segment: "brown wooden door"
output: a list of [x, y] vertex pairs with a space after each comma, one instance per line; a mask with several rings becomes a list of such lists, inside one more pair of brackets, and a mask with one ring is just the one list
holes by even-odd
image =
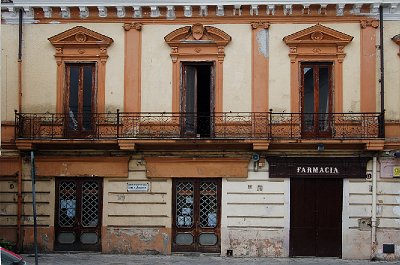
[[181, 101], [181, 111], [183, 115], [181, 118], [181, 134], [186, 137], [210, 137], [213, 132], [213, 125], [214, 102], [213, 98], [214, 90], [214, 67], [212, 62], [187, 62], [182, 65], [182, 78]]
[[341, 227], [342, 223], [342, 201], [343, 179], [296, 178], [291, 178], [290, 211], [290, 256], [307, 256], [330, 257], [341, 257], [342, 247], [342, 231]]
[[93, 134], [95, 130], [93, 116], [95, 112], [95, 97], [96, 93], [95, 88], [96, 81], [95, 68], [95, 63], [70, 63], [66, 65], [65, 108], [64, 112], [66, 117], [66, 128], [65, 132], [67, 137], [86, 137]]
[[221, 210], [220, 206], [221, 200], [221, 179], [175, 179], [173, 183], [173, 233], [172, 252], [193, 252], [216, 253], [220, 253], [220, 230]]
[[101, 251], [101, 229], [102, 207], [102, 179], [98, 178], [56, 178], [56, 200], [55, 223], [55, 250], [70, 251]]
[[308, 137], [312, 138], [317, 137], [331, 137], [332, 133], [332, 127], [333, 123], [332, 116], [333, 104], [332, 81], [332, 63], [301, 63], [301, 95], [302, 103], [301, 101], [302, 123], [302, 137]]

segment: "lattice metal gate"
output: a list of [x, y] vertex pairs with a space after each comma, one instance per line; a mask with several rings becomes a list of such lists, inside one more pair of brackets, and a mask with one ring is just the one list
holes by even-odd
[[76, 250], [101, 251], [101, 235], [102, 197], [102, 179], [98, 178], [69, 178], [67, 179], [56, 179], [56, 201], [55, 224], [55, 250]]
[[221, 210], [220, 206], [221, 198], [221, 179], [175, 179], [173, 189], [173, 234], [172, 251], [177, 252], [205, 252], [220, 253], [220, 230]]

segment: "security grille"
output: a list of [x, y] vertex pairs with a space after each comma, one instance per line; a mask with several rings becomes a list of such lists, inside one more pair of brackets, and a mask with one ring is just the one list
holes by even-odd
[[213, 182], [201, 182], [200, 187], [200, 226], [203, 228], [212, 228], [217, 226], [217, 184]]
[[194, 188], [193, 183], [189, 182], [179, 182], [176, 186], [176, 226], [180, 228], [189, 228], [193, 226], [194, 214], [193, 210], [194, 210], [193, 206], [194, 200]]
[[62, 181], [59, 186], [59, 226], [64, 227], [70, 227], [74, 225], [76, 214], [76, 183], [71, 181]]
[[82, 214], [81, 216], [82, 226], [87, 227], [93, 227], [97, 226], [98, 222], [99, 196], [99, 185], [97, 181], [85, 181], [82, 185]]

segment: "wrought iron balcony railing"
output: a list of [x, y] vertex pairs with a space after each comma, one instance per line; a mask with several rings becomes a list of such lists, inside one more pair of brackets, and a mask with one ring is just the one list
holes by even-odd
[[265, 139], [269, 140], [288, 139], [373, 139], [381, 138], [381, 113], [281, 113], [265, 112], [261, 113], [255, 112], [227, 112], [206, 114], [184, 113], [168, 113], [164, 112], [154, 113], [128, 113], [119, 111], [115, 113], [83, 113], [77, 114], [69, 113], [65, 114], [57, 113], [16, 113], [15, 118], [17, 139], [136, 139]]

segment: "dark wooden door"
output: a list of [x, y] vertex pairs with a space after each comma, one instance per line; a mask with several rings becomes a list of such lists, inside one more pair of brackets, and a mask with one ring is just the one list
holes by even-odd
[[221, 200], [221, 179], [175, 179], [173, 183], [173, 234], [172, 251], [177, 252], [192, 252], [215, 253], [220, 253], [220, 230], [221, 210], [220, 206]]
[[66, 178], [60, 179], [56, 178], [56, 200], [55, 223], [55, 250], [70, 251], [101, 251], [101, 229], [102, 207], [102, 179], [98, 178]]
[[307, 256], [330, 257], [341, 257], [342, 247], [342, 231], [341, 227], [342, 223], [342, 201], [343, 179], [296, 178], [291, 178], [290, 233], [290, 256]]
[[68, 137], [86, 137], [90, 135], [95, 131], [93, 117], [95, 110], [95, 97], [96, 93], [95, 88], [96, 81], [95, 68], [95, 63], [72, 63], [66, 64], [65, 107], [64, 112], [66, 116], [66, 129], [65, 131]]
[[332, 117], [333, 104], [332, 81], [332, 63], [301, 63], [301, 92], [302, 132], [302, 137], [308, 137], [312, 138], [317, 137], [331, 137], [332, 133], [333, 118]]

